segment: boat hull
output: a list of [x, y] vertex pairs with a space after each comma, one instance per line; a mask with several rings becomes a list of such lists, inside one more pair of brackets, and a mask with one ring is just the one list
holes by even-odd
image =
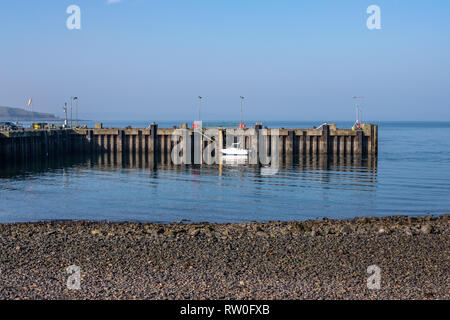
[[235, 149], [231, 148], [232, 149], [222, 149], [222, 153], [223, 155], [232, 156], [247, 156], [249, 151], [240, 149]]

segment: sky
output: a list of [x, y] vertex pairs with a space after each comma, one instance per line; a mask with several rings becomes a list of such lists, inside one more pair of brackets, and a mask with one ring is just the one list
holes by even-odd
[[[307, 120], [328, 121], [355, 120], [354, 96], [364, 96], [363, 118], [371, 121], [426, 120], [450, 121], [450, 0], [423, 1], [411, 0], [353, 0], [344, 1], [326, 0], [296, 1], [278, 0], [69, 0], [16, 0], [0, 2], [0, 106], [25, 107], [28, 99], [33, 98], [33, 110], [63, 116], [62, 106], [73, 96], [79, 96], [79, 118], [93, 120], [193, 120], [197, 118], [198, 96], [202, 96], [202, 120], [239, 120], [240, 96], [244, 96], [244, 120]], [[365, 24], [370, 15], [366, 11], [370, 5], [378, 5], [381, 11], [381, 29], [369, 30]], [[81, 14], [81, 29], [69, 30], [65, 24], [70, 15], [66, 11], [71, 4], [79, 6]]]

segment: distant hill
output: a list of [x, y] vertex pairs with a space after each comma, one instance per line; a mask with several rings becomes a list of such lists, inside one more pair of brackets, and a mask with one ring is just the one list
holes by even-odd
[[56, 121], [61, 119], [52, 114], [28, 111], [24, 109], [19, 108], [5, 107], [0, 106], [0, 121]]

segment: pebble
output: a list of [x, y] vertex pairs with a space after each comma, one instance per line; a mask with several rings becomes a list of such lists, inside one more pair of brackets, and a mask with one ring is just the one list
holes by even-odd
[[[448, 250], [450, 243], [448, 214], [432, 218], [408, 217], [368, 218], [348, 220], [333, 220], [230, 224], [173, 224], [167, 225], [128, 223], [88, 222], [54, 222], [22, 224], [0, 224], [0, 241], [2, 248], [0, 259], [0, 299], [253, 299], [450, 299], [448, 288]], [[368, 290], [367, 285], [367, 267], [375, 264], [381, 268], [382, 280], [381, 290]], [[66, 286], [68, 274], [66, 268], [73, 265], [79, 266], [82, 273], [81, 290], [68, 290]]]
[[432, 228], [431, 225], [427, 224], [424, 225], [423, 224], [420, 230], [422, 233], [426, 234], [430, 234], [432, 232]]

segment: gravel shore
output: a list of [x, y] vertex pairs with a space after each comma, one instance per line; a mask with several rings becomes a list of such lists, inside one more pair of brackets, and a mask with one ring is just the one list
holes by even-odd
[[[0, 224], [0, 299], [449, 299], [450, 251], [449, 214], [433, 218], [396, 217], [343, 220], [226, 224], [172, 224], [168, 225], [96, 222], [60, 222], [17, 224]], [[65, 269], [73, 264], [81, 268], [81, 290], [69, 290], [66, 285], [69, 275]], [[373, 264], [381, 269], [381, 289], [368, 289], [367, 280], [370, 276], [366, 269]]]

